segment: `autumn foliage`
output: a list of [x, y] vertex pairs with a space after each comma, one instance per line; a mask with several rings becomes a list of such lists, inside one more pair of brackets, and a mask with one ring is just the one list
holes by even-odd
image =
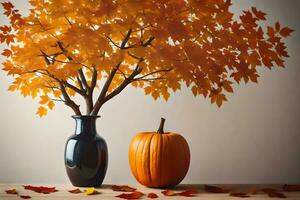
[[2, 68], [15, 79], [8, 89], [12, 91], [19, 90], [23, 96], [39, 97], [39, 107], [37, 113], [41, 116], [46, 115], [48, 110], [52, 110], [56, 101], [62, 101], [78, 115], [82, 114], [80, 107], [72, 98], [76, 94], [82, 96], [86, 103], [86, 115], [96, 115], [104, 103], [117, 95], [129, 85], [143, 89], [146, 95], [150, 95], [155, 99], [162, 97], [168, 101], [170, 93], [180, 90], [183, 84], [190, 88], [195, 96], [201, 95], [210, 98], [211, 102], [221, 106], [226, 99], [226, 93], [233, 93], [232, 83], [237, 82], [257, 82], [258, 75], [257, 68], [261, 66], [269, 68], [276, 66], [284, 67], [284, 58], [288, 56], [283, 39], [289, 36], [293, 30], [278, 23], [268, 26], [263, 23], [266, 19], [266, 14], [254, 7], [244, 11], [241, 16], [234, 16], [230, 10], [231, 0], [189, 0], [151, 1], [121, 0], [78, 1], [74, 0], [30, 0], [31, 8], [28, 16], [22, 16], [10, 1], [2, 3], [4, 10], [4, 15], [9, 19], [9, 23], [0, 27], [0, 41], [7, 46], [1, 54], [6, 57]]

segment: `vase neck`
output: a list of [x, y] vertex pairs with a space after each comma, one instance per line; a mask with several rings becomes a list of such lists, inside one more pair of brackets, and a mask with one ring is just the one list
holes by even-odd
[[92, 136], [97, 134], [96, 129], [96, 119], [100, 116], [73, 116], [76, 122], [76, 126], [75, 133], [77, 135], [81, 134], [92, 135]]

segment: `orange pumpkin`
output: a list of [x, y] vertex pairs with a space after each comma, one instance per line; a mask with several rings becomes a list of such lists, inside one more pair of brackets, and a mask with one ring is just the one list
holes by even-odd
[[164, 132], [163, 129], [165, 119], [162, 117], [160, 126], [157, 132], [142, 132], [136, 135], [132, 140], [129, 147], [129, 161], [132, 173], [139, 183], [149, 187], [171, 187], [180, 183], [183, 179], [188, 171], [190, 160], [190, 153], [188, 143], [181, 135], [170, 132]]

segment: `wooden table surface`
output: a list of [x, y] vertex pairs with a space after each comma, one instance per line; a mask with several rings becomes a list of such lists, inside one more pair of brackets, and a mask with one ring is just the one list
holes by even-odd
[[[9, 184], [0, 184], [0, 200], [21, 200], [21, 198], [16, 195], [6, 194], [5, 190], [12, 189], [16, 189], [20, 195], [30, 195], [32, 200], [66, 200], [70, 199], [79, 200], [87, 200], [108, 199], [106, 200], [115, 199], [121, 199], [114, 196], [123, 193], [121, 192], [116, 192], [111, 190], [111, 185], [104, 185], [100, 188], [95, 189], [100, 192], [100, 194], [88, 196], [83, 193], [76, 194], [72, 194], [67, 191], [69, 190], [77, 188], [70, 185], [43, 185], [50, 187], [55, 187], [59, 190], [57, 192], [49, 194], [42, 194], [33, 192], [28, 190], [24, 190], [23, 185]], [[199, 192], [196, 197], [167, 196], [163, 196], [161, 193], [161, 189], [148, 188], [140, 185], [134, 186], [131, 185], [131, 187], [135, 187], [140, 191], [146, 194], [151, 192], [155, 193], [160, 197], [156, 199], [166, 199], [173, 200], [177, 199], [204, 200], [229, 200], [245, 199], [243, 198], [235, 197], [231, 197], [228, 193], [222, 194], [218, 194], [205, 192], [202, 185], [181, 185], [177, 186], [174, 190], [178, 191], [182, 191], [188, 189], [197, 189]], [[223, 188], [229, 189], [233, 191], [249, 191], [249, 189], [253, 189], [272, 188], [280, 190], [282, 185], [217, 185]], [[276, 198], [271, 198], [262, 192], [258, 192], [258, 193], [246, 199], [252, 199], [267, 200], [278, 199]], [[283, 192], [287, 197], [286, 199], [296, 200], [300, 200], [300, 192]], [[150, 199], [145, 196], [139, 199]], [[79, 188], [83, 190], [86, 188]], [[38, 184], [33, 186], [39, 186]]]

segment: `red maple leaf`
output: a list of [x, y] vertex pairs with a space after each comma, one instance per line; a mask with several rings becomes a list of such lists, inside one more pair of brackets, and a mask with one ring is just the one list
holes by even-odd
[[55, 187], [46, 187], [42, 186], [36, 187], [37, 186], [26, 185], [28, 186], [24, 186], [23, 185], [24, 189], [33, 191], [39, 193], [47, 194], [52, 193], [58, 191]]
[[136, 188], [133, 188], [129, 186], [125, 185], [117, 186], [119, 185], [114, 185], [110, 188], [114, 191], [118, 191], [127, 192], [132, 192], [136, 190]]
[[115, 196], [123, 199], [138, 199], [144, 195], [142, 192], [136, 191], [135, 192], [129, 193], [123, 193], [119, 195]]

